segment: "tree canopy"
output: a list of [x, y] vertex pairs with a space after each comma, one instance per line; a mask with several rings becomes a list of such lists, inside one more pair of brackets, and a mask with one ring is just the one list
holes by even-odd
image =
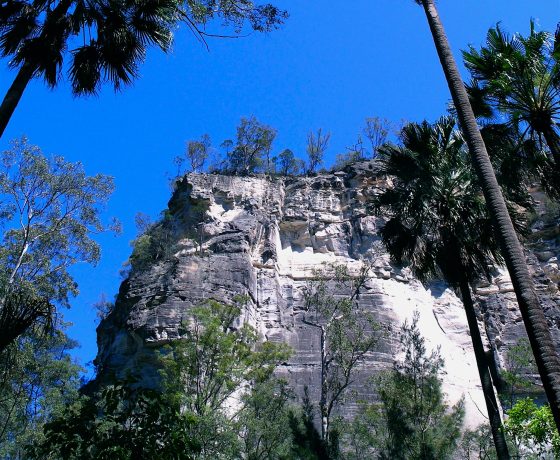
[[[90, 176], [85, 174], [82, 164], [66, 162], [61, 156], [46, 157], [39, 148], [22, 139], [14, 142], [11, 149], [2, 153], [2, 165], [0, 171], [0, 192], [2, 199], [0, 219], [3, 229], [0, 251], [0, 319], [2, 342], [10, 342], [40, 319], [49, 323], [55, 311], [51, 303], [68, 306], [69, 297], [78, 294], [77, 285], [69, 270], [71, 266], [79, 262], [97, 263], [101, 250], [92, 235], [112, 228], [102, 222], [101, 213], [113, 189], [113, 179], [101, 174]], [[118, 223], [114, 223], [113, 229], [118, 231]]]

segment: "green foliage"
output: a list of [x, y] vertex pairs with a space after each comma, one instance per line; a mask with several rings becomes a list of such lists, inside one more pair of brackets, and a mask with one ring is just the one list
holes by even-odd
[[91, 239], [91, 235], [109, 229], [101, 222], [100, 213], [114, 188], [112, 178], [103, 175], [87, 176], [81, 163], [68, 163], [61, 156], [46, 157], [37, 146], [30, 145], [25, 138], [12, 142], [12, 149], [2, 152], [2, 168], [0, 174], [0, 192], [2, 196], [2, 225], [8, 228], [4, 231], [0, 259], [2, 272], [10, 282], [27, 285], [39, 294], [66, 304], [69, 295], [77, 294], [77, 288], [68, 271], [69, 267], [78, 262], [98, 262], [100, 253], [99, 245]]
[[151, 45], [166, 51], [171, 47], [174, 29], [183, 21], [197, 37], [203, 40], [208, 34], [203, 30], [206, 24], [215, 19], [232, 28], [234, 34], [240, 33], [244, 25], [248, 24], [254, 31], [265, 32], [275, 29], [287, 18], [287, 13], [269, 4], [257, 4], [250, 0], [207, 0], [180, 2], [173, 0], [139, 2], [124, 0], [109, 4], [103, 3], [90, 4], [86, 7], [79, 2], [72, 0], [61, 2], [54, 7], [48, 4], [22, 0], [3, 11], [0, 38], [2, 56], [10, 56], [10, 63], [14, 68], [27, 64], [33, 66], [36, 76], [42, 76], [50, 87], [56, 87], [67, 59], [73, 94], [96, 94], [104, 82], [109, 82], [117, 90], [130, 83], [139, 76], [139, 67]]
[[[453, 285], [457, 285], [464, 276], [469, 282], [484, 275], [489, 276], [489, 265], [494, 262], [499, 264], [502, 260], [484, 198], [462, 136], [456, 129], [456, 121], [450, 117], [444, 117], [431, 126], [428, 122], [407, 124], [402, 130], [402, 146], [387, 144], [378, 149], [382, 171], [391, 177], [393, 185], [377, 197], [374, 202], [374, 212], [392, 216], [380, 232], [383, 242], [397, 264], [409, 264], [419, 279], [443, 278]], [[519, 230], [523, 229], [523, 221], [510, 206], [511, 214]]]
[[[202, 458], [234, 458], [240, 450], [252, 458], [257, 458], [263, 451], [274, 452], [286, 450], [286, 436], [278, 433], [288, 430], [287, 403], [290, 394], [284, 383], [272, 376], [277, 365], [289, 357], [290, 351], [285, 345], [268, 342], [259, 343], [256, 331], [247, 324], [237, 325], [242, 306], [246, 300], [240, 297], [234, 305], [224, 305], [214, 301], [193, 309], [191, 318], [185, 325], [182, 339], [172, 345], [162, 357], [164, 384], [166, 392], [185, 411], [192, 414], [196, 422], [190, 435], [200, 444]], [[268, 418], [274, 411], [276, 419], [274, 424]]]
[[[264, 4], [257, 4], [251, 0], [196, 0], [187, 2], [188, 9], [186, 13], [193, 23], [203, 25], [214, 19], [219, 19], [226, 25], [233, 27], [235, 33], [240, 33], [244, 25], [248, 23], [252, 29], [258, 32], [269, 32], [277, 28], [288, 16], [287, 12], [280, 9], [268, 3]], [[203, 36], [206, 35], [201, 31], [197, 32]]]
[[246, 393], [242, 399], [242, 408], [235, 424], [241, 439], [242, 458], [249, 460], [269, 460], [286, 459], [290, 454], [292, 446], [292, 438], [289, 433], [290, 419], [289, 403], [293, 396], [292, 392], [285, 381], [274, 378], [269, 378], [265, 380], [256, 382], [250, 392]]
[[545, 164], [538, 164], [529, 159], [538, 157], [542, 154], [536, 144], [529, 139], [523, 140], [519, 127], [506, 124], [494, 123], [487, 123], [480, 130], [487, 149], [499, 184], [506, 202], [515, 203], [527, 210], [531, 211], [534, 203], [529, 191], [534, 185], [536, 180], [535, 169], [546, 167]]
[[132, 242], [133, 250], [127, 262], [133, 272], [140, 272], [149, 268], [156, 262], [168, 259], [172, 253], [176, 242], [180, 235], [179, 224], [174, 216], [168, 211], [163, 211], [161, 219], [157, 222], [153, 223], [144, 216], [138, 214], [136, 219], [138, 230], [142, 233]]
[[[99, 215], [113, 190], [113, 179], [103, 175], [87, 176], [81, 163], [68, 163], [61, 156], [46, 157], [38, 147], [30, 145], [25, 138], [13, 142], [10, 150], [3, 152], [0, 173], [0, 224], [3, 228], [0, 250], [0, 309], [2, 342], [10, 342], [42, 318], [48, 323], [55, 311], [51, 301], [67, 306], [69, 296], [78, 294], [77, 285], [69, 271], [70, 267], [79, 262], [97, 263], [100, 255], [99, 245], [92, 239], [93, 235], [111, 228], [103, 224]], [[118, 224], [114, 224], [113, 229], [117, 229]]]
[[46, 424], [44, 441], [36, 444], [29, 449], [29, 458], [44, 459], [118, 459], [165, 458], [190, 460], [199, 447], [190, 435], [194, 421], [190, 414], [185, 414], [178, 405], [174, 404], [158, 391], [144, 388], [133, 388], [133, 380], [105, 387], [93, 397], [84, 397], [66, 408], [65, 413]]
[[77, 1], [69, 0], [53, 6], [25, 0], [16, 2], [12, 7], [3, 12], [3, 20], [0, 29], [0, 42], [3, 56], [10, 56], [10, 65], [16, 68], [31, 64], [36, 76], [42, 76], [48, 86], [55, 87], [59, 81], [65, 61], [69, 60], [69, 77], [74, 94], [95, 94], [106, 80], [117, 90], [130, 83], [138, 74], [138, 65], [143, 61], [148, 47], [152, 45], [165, 51], [169, 49], [172, 39], [172, 31], [179, 18], [179, 5], [175, 0], [142, 2], [122, 1], [109, 6], [99, 3], [90, 5], [86, 8]]
[[405, 359], [401, 362], [396, 362], [393, 369], [375, 381], [375, 386], [381, 402], [366, 407], [353, 423], [350, 448], [351, 458], [370, 458], [375, 455], [381, 459], [402, 460], [427, 459], [440, 460], [451, 459], [461, 435], [461, 429], [464, 413], [462, 401], [450, 409], [446, 404], [441, 387], [441, 375], [444, 365], [438, 350], [427, 353], [424, 339], [418, 329], [418, 314], [415, 314], [411, 324], [405, 323], [401, 328], [400, 340]]
[[330, 132], [324, 133], [320, 127], [316, 133], [312, 131], [307, 134], [307, 143], [306, 152], [308, 157], [307, 174], [311, 174], [316, 172], [318, 167], [322, 165], [324, 154], [328, 146], [331, 136]]
[[350, 165], [359, 161], [363, 161], [365, 159], [363, 150], [360, 144], [358, 144], [344, 153], [338, 154], [336, 155], [335, 164], [333, 167], [333, 171], [341, 170]]
[[506, 395], [508, 398], [507, 404], [509, 408], [513, 407], [516, 393], [531, 388], [532, 382], [527, 378], [527, 374], [537, 374], [538, 372], [528, 338], [521, 338], [516, 344], [509, 349], [506, 355], [506, 370], [501, 375], [509, 390], [507, 394], [503, 394], [505, 400]]
[[472, 46], [463, 53], [466, 67], [470, 70], [473, 80], [472, 84], [468, 87], [473, 107], [479, 116], [492, 120], [504, 118], [509, 129], [516, 130], [517, 144], [521, 148], [517, 155], [517, 160], [523, 162], [524, 167], [541, 180], [542, 185], [551, 196], [558, 198], [558, 183], [560, 171], [560, 140], [556, 126], [560, 118], [560, 94], [558, 87], [560, 76], [558, 38], [547, 32], [536, 30], [535, 23], [531, 19], [529, 35], [524, 36], [520, 34], [509, 35], [498, 25], [488, 31], [486, 42], [479, 50]]
[[477, 428], [478, 429], [465, 431], [461, 440], [459, 451], [460, 458], [466, 460], [496, 460], [496, 451], [493, 442], [490, 426], [486, 425], [482, 425]]
[[512, 439], [523, 458], [556, 458], [560, 457], [560, 436], [557, 431], [550, 407], [546, 405], [539, 407], [535, 403], [531, 398], [526, 398], [516, 402], [516, 403], [508, 412], [508, 416], [504, 426], [507, 435]]
[[77, 346], [75, 342], [69, 339], [62, 330], [58, 329], [51, 334], [25, 334], [0, 354], [0, 457], [14, 459], [25, 458], [24, 449], [26, 445], [43, 441], [43, 425], [54, 417], [60, 416], [66, 411], [66, 406], [77, 400], [80, 381], [79, 375], [83, 370], [71, 359], [68, 352]]
[[31, 451], [33, 458], [100, 459], [174, 458], [179, 459], [286, 459], [291, 447], [289, 401], [292, 396], [286, 382], [273, 376], [276, 366], [287, 359], [291, 353], [286, 346], [269, 342], [260, 343], [254, 330], [247, 325], [239, 325], [238, 320], [243, 299], [237, 299], [235, 305], [225, 305], [212, 301], [193, 309], [191, 319], [185, 326], [183, 339], [163, 350], [160, 358], [162, 382], [157, 390], [141, 387], [138, 381], [129, 379], [105, 387], [93, 397], [83, 397], [46, 425], [44, 440], [35, 443]]
[[276, 158], [275, 156], [276, 161], [275, 162], [278, 174], [286, 176], [291, 175], [297, 175], [301, 174], [305, 167], [305, 163], [300, 159], [295, 157], [294, 153], [288, 149], [284, 149]]
[[109, 301], [104, 293], [101, 293], [98, 301], [93, 304], [93, 308], [95, 309], [96, 313], [97, 320], [100, 321], [104, 320], [114, 309], [116, 303]]
[[177, 176], [181, 175], [182, 164], [186, 159], [189, 163], [191, 173], [192, 172], [202, 172], [202, 171], [210, 153], [211, 145], [210, 137], [207, 133], [201, 136], [200, 140], [191, 140], [186, 143], [185, 153], [184, 156], [178, 156], [174, 158], [174, 163], [178, 166]]
[[377, 154], [377, 149], [386, 142], [391, 128], [391, 123], [386, 119], [375, 117], [368, 117], [365, 121], [365, 125], [362, 131], [364, 135], [369, 141], [371, 148], [370, 154], [371, 158], [375, 158]]
[[322, 439], [320, 434], [315, 427], [314, 420], [314, 410], [308, 394], [308, 387], [304, 387], [304, 394], [301, 408], [290, 410], [289, 417], [290, 431], [293, 437], [291, 458], [305, 460], [325, 460], [329, 459], [329, 449], [326, 442]]
[[321, 436], [332, 448], [331, 435], [335, 430], [331, 423], [334, 409], [342, 404], [355, 375], [355, 370], [364, 360], [367, 354], [373, 350], [379, 339], [379, 326], [374, 320], [372, 315], [357, 303], [357, 297], [368, 276], [370, 266], [366, 266], [356, 277], [350, 274], [346, 266], [334, 265], [321, 270], [315, 270], [313, 279], [308, 282], [304, 292], [305, 310], [304, 323], [312, 327], [318, 332], [320, 341], [320, 358], [321, 380], [319, 411], [321, 419]]
[[499, 24], [494, 28], [489, 29], [485, 46], [478, 50], [472, 44], [467, 51], [463, 52], [466, 67], [470, 70], [478, 90], [486, 101], [489, 113], [492, 117], [492, 109], [504, 112], [515, 122], [528, 124], [529, 128], [538, 132], [544, 129], [547, 123], [558, 118], [560, 103], [556, 86], [559, 77], [553, 36], [545, 31], [536, 32], [535, 23], [531, 19], [529, 36], [515, 34], [511, 36], [504, 32]]
[[272, 148], [272, 144], [276, 136], [276, 131], [272, 128], [261, 123], [254, 116], [249, 118], [242, 118], [240, 124], [237, 128], [236, 144], [228, 155], [226, 168], [229, 173], [243, 175], [258, 172], [262, 170], [268, 170], [270, 166], [270, 152]]

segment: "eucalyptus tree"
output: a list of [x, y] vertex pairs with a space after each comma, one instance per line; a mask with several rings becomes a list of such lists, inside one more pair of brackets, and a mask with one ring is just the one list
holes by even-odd
[[386, 142], [388, 136], [391, 130], [391, 122], [386, 119], [378, 117], [369, 117], [365, 119], [365, 125], [362, 132], [369, 142], [371, 147], [371, 151], [370, 153], [372, 158], [376, 157], [377, 149]]
[[279, 174], [286, 176], [291, 175], [297, 175], [301, 173], [305, 167], [303, 160], [296, 158], [293, 152], [289, 149], [285, 149], [277, 156], [276, 161], [277, 166]]
[[[190, 431], [200, 448], [200, 458], [215, 459], [246, 458], [239, 455], [239, 449], [245, 450], [248, 458], [278, 458], [266, 455], [266, 450], [285, 449], [284, 443], [289, 437], [279, 434], [288, 430], [287, 414], [282, 412], [289, 399], [289, 391], [285, 383], [273, 376], [275, 369], [291, 355], [291, 350], [285, 345], [269, 341], [259, 342], [257, 331], [247, 324], [235, 325], [248, 299], [239, 296], [232, 305], [224, 305], [212, 300], [191, 310], [189, 319], [184, 325], [183, 338], [173, 343], [161, 359], [164, 394], [181, 407], [183, 413], [191, 414], [196, 423]], [[267, 419], [274, 410], [277, 418], [274, 422]]]
[[68, 305], [68, 297], [77, 294], [77, 285], [70, 272], [70, 267], [79, 262], [97, 263], [100, 255], [99, 245], [92, 239], [93, 235], [109, 229], [102, 221], [100, 214], [113, 189], [113, 179], [105, 175], [86, 176], [81, 163], [70, 163], [58, 156], [49, 159], [43, 155], [39, 148], [29, 144], [24, 140], [14, 142], [12, 149], [2, 153], [0, 173], [0, 196], [2, 200], [0, 219], [2, 229], [0, 244], [0, 352], [33, 325], [51, 326], [56, 310], [53, 304]]
[[543, 384], [557, 427], [560, 433], [560, 361], [548, 327], [547, 321], [535, 290], [534, 284], [528, 270], [524, 254], [499, 186], [473, 111], [469, 101], [469, 97], [453, 56], [444, 28], [433, 0], [414, 0], [418, 4], [423, 6], [434, 41], [435, 46], [447, 81], [464, 137], [468, 146], [493, 223], [499, 245], [510, 275], [519, 306]]
[[262, 170], [268, 171], [270, 166], [270, 153], [276, 134], [276, 130], [271, 127], [260, 122], [253, 116], [249, 118], [242, 118], [236, 130], [237, 133], [235, 145], [232, 141], [224, 141], [223, 145], [227, 144], [227, 148], [232, 147], [232, 150], [227, 152], [227, 168], [230, 173], [244, 175]]
[[395, 362], [392, 369], [384, 372], [372, 379], [372, 390], [378, 395], [377, 402], [364, 405], [351, 422], [347, 437], [347, 450], [344, 458], [348, 460], [357, 460], [373, 458], [381, 460], [446, 460], [458, 458], [456, 450], [461, 434], [464, 417], [464, 399], [450, 407], [446, 400], [442, 387], [442, 375], [445, 371], [444, 362], [438, 349], [429, 351], [418, 327], [419, 314], [416, 310], [411, 322], [405, 321], [400, 330], [399, 336], [401, 360]]
[[334, 265], [314, 270], [312, 279], [309, 280], [304, 289], [304, 299], [305, 311], [302, 322], [311, 327], [318, 333], [320, 346], [319, 360], [320, 378], [320, 387], [319, 410], [321, 418], [321, 438], [331, 450], [336, 446], [332, 420], [334, 411], [343, 403], [343, 399], [348, 392], [355, 379], [358, 366], [363, 363], [369, 353], [373, 351], [380, 338], [379, 325], [357, 300], [362, 289], [369, 276], [371, 266], [367, 264], [356, 274], [351, 274], [345, 265]]
[[560, 173], [560, 136], [556, 126], [560, 118], [560, 68], [558, 60], [560, 56], [560, 34], [556, 37], [544, 31], [536, 32], [535, 23], [531, 19], [529, 36], [525, 37], [519, 34], [509, 35], [502, 30], [499, 25], [489, 30], [486, 39], [486, 45], [478, 49], [471, 45], [468, 51], [462, 52], [465, 64], [474, 79], [472, 92], [483, 98], [489, 108], [488, 115], [492, 116], [494, 111], [499, 111], [507, 117], [509, 123], [522, 126], [522, 136], [526, 134], [547, 145], [550, 152], [553, 166], [557, 174]]
[[323, 163], [323, 157], [329, 143], [331, 135], [330, 132], [324, 133], [320, 127], [316, 133], [312, 131], [309, 132], [307, 136], [307, 144], [306, 149], [308, 160], [307, 172], [308, 174], [316, 172], [317, 168]]
[[391, 216], [380, 232], [382, 240], [393, 260], [400, 264], [409, 264], [416, 276], [423, 281], [441, 277], [460, 292], [466, 315], [498, 458], [507, 459], [509, 455], [501, 427], [502, 423], [480, 332], [470, 288], [470, 284], [482, 275], [489, 277], [492, 264], [501, 263], [502, 259], [482, 192], [465, 150], [465, 142], [457, 130], [455, 120], [445, 116], [432, 126], [427, 122], [406, 125], [401, 132], [403, 146], [387, 144], [377, 149], [382, 172], [392, 178], [393, 186], [375, 198], [374, 204], [376, 212]]
[[201, 172], [208, 157], [211, 146], [211, 140], [208, 134], [204, 134], [199, 141], [189, 141], [187, 145], [186, 154], [189, 160], [191, 167], [191, 171], [196, 172]]
[[282, 344], [259, 340], [257, 332], [247, 324], [239, 325], [236, 321], [246, 300], [238, 297], [233, 305], [223, 305], [213, 300], [191, 309], [188, 321], [181, 325], [181, 338], [162, 348], [152, 362], [161, 379], [155, 388], [141, 376], [145, 369], [113, 379], [111, 384], [104, 385], [64, 407], [45, 425], [29, 452], [29, 458], [100, 459], [135, 459], [154, 458], [196, 460], [263, 459], [278, 460], [288, 458], [291, 445], [289, 410], [291, 392], [285, 381], [274, 376], [275, 368], [290, 356], [290, 349]]
[[27, 458], [24, 452], [27, 445], [42, 440], [44, 425], [51, 419], [64, 413], [67, 405], [79, 400], [80, 375], [84, 370], [74, 362], [69, 353], [79, 345], [65, 335], [64, 325], [60, 325], [51, 335], [27, 333], [0, 355], [0, 458], [11, 459]]
[[199, 40], [205, 41], [205, 37], [214, 36], [203, 29], [213, 19], [221, 20], [223, 24], [233, 29], [233, 34], [238, 36], [246, 22], [254, 31], [265, 32], [274, 29], [287, 17], [287, 13], [269, 4], [256, 4], [250, 0], [197, 0], [193, 1], [171, 0], [61, 0], [50, 2], [27, 0], [12, 0], [0, 6], [0, 54], [10, 59], [9, 64], [17, 73], [0, 106], [0, 137], [4, 131], [29, 82], [34, 78], [43, 78], [48, 87], [53, 88], [59, 83], [63, 70], [67, 69], [73, 95], [97, 94], [104, 83], [110, 83], [116, 91], [133, 82], [139, 75], [139, 67], [151, 45], [166, 52], [170, 49], [174, 30], [179, 23], [184, 22]]

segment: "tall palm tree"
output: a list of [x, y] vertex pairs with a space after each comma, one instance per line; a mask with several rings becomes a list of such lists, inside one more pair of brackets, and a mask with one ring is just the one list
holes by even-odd
[[415, 275], [423, 281], [435, 278], [442, 278], [459, 291], [464, 305], [478, 369], [498, 458], [510, 459], [502, 428], [502, 423], [490, 373], [489, 365], [479, 329], [469, 284], [485, 274], [490, 277], [489, 266], [502, 261], [483, 196], [474, 172], [469, 162], [464, 148], [465, 144], [459, 132], [455, 130], [455, 119], [446, 116], [432, 126], [426, 122], [406, 125], [402, 131], [403, 146], [385, 145], [378, 149], [381, 171], [393, 178], [393, 186], [377, 197], [374, 203], [376, 211], [391, 216], [380, 232], [383, 241], [393, 259], [400, 264], [409, 264]]
[[464, 62], [474, 79], [474, 86], [488, 102], [489, 106], [507, 115], [510, 123], [521, 125], [526, 133], [546, 144], [550, 151], [556, 172], [560, 172], [560, 136], [555, 126], [560, 120], [560, 66], [558, 61], [560, 50], [560, 45], [553, 35], [543, 31], [537, 33], [533, 19], [530, 21], [530, 34], [526, 38], [518, 34], [511, 36], [504, 32], [498, 25], [488, 31], [486, 45], [479, 50], [472, 46], [463, 53]]
[[474, 167], [477, 173], [494, 226], [498, 242], [512, 281], [521, 313], [544, 387], [558, 431], [560, 432], [560, 361], [529, 272], [524, 254], [507, 209], [474, 114], [470, 104], [466, 89], [459, 72], [443, 27], [433, 0], [414, 0], [418, 4], [423, 6], [438, 54], [452, 97], [462, 131], [470, 152]]
[[[131, 82], [136, 75], [138, 66], [145, 55], [147, 46], [152, 44], [164, 50], [169, 48], [172, 36], [171, 29], [178, 16], [178, 4], [176, 0], [116, 0], [89, 2], [82, 0], [59, 0], [52, 9], [43, 2], [32, 2], [25, 0], [16, 0], [2, 5], [0, 12], [0, 51], [4, 57], [11, 57], [10, 66], [19, 69], [0, 106], [0, 137], [4, 131], [29, 82], [35, 77], [42, 77], [51, 89], [58, 83], [65, 58], [71, 56], [69, 73], [73, 91], [76, 95], [96, 92], [103, 81], [110, 81], [116, 89]], [[80, 36], [77, 47], [68, 51], [68, 43]]]
[[10, 65], [18, 71], [0, 106], [0, 138], [3, 133], [29, 82], [36, 77], [42, 77], [50, 88], [55, 87], [59, 81], [66, 59], [70, 61], [67, 66], [72, 90], [75, 95], [96, 94], [103, 83], [108, 82], [117, 90], [131, 83], [138, 75], [138, 67], [144, 59], [149, 46], [154, 46], [164, 51], [170, 48], [173, 30], [179, 22], [185, 23], [201, 41], [210, 35], [200, 27], [215, 17], [232, 26], [236, 34], [246, 21], [254, 31], [268, 31], [278, 26], [287, 17], [287, 13], [269, 4], [256, 4], [250, 0], [57, 0], [47, 2], [42, 0], [11, 0], [0, 5], [0, 55], [10, 58]]

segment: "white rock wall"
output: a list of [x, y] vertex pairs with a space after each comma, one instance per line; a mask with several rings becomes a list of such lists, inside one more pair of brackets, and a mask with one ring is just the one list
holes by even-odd
[[[313, 269], [328, 263], [345, 264], [351, 272], [358, 273], [365, 261], [374, 261], [369, 279], [358, 301], [392, 331], [359, 370], [354, 389], [364, 397], [375, 398], [367, 381], [370, 376], [390, 367], [398, 355], [397, 333], [402, 322], [411, 319], [415, 310], [420, 314], [420, 328], [430, 348], [439, 347], [445, 361], [444, 390], [452, 404], [464, 397], [467, 426], [474, 427], [485, 421], [486, 412], [465, 317], [460, 300], [442, 282], [426, 287], [412, 277], [409, 270], [391, 266], [387, 254], [380, 254], [376, 231], [384, 220], [368, 215], [365, 206], [368, 197], [386, 184], [383, 178], [376, 177], [373, 163], [362, 163], [346, 171], [309, 178], [282, 179], [246, 178], [211, 175], [190, 175], [181, 182], [169, 204], [170, 210], [186, 229], [196, 228], [198, 237], [181, 238], [170, 261], [155, 264], [149, 271], [131, 276], [121, 288], [115, 311], [99, 326], [99, 352], [97, 360], [101, 375], [142, 367], [146, 379], [155, 378], [149, 367], [154, 348], [177, 337], [180, 324], [187, 317], [190, 308], [208, 298], [226, 302], [239, 294], [249, 294], [251, 301], [241, 319], [255, 326], [263, 338], [290, 343], [294, 350], [293, 358], [279, 372], [289, 379], [298, 393], [302, 394], [304, 386], [309, 386], [312, 397], [317, 398], [319, 385], [319, 339], [317, 331], [302, 322], [302, 290]], [[509, 299], [505, 300], [507, 281], [480, 286], [479, 297], [486, 301], [493, 295], [507, 303], [506, 309], [516, 325], [518, 316]], [[503, 361], [502, 350], [494, 343], [497, 337], [509, 334], [507, 323], [481, 324], [481, 331], [492, 330], [488, 346], [496, 354], [498, 365]], [[343, 414], [350, 417], [356, 408], [350, 404], [342, 409]], [[487, 308], [484, 315], [491, 317], [494, 310]], [[203, 242], [202, 254], [197, 239]], [[517, 329], [510, 338], [520, 334]]]

